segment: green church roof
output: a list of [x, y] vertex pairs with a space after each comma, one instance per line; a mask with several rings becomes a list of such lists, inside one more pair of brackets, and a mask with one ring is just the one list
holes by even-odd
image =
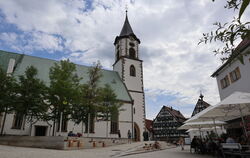
[[[43, 81], [44, 81], [46, 85], [50, 85], [49, 73], [50, 67], [54, 66], [55, 63], [59, 63], [59, 61], [52, 60], [44, 58], [42, 58], [26, 55], [3, 51], [0, 50], [0, 67], [5, 71], [7, 71], [8, 65], [10, 58], [15, 59], [15, 63], [13, 75], [16, 77], [20, 75], [23, 75], [27, 67], [32, 65], [37, 68], [38, 72], [38, 73], [37, 77]], [[102, 69], [101, 71], [103, 76], [102, 77], [100, 81], [99, 86], [103, 87], [105, 84], [109, 84], [112, 88], [117, 96], [117, 99], [123, 101], [127, 102], [131, 102], [132, 100], [131, 96], [129, 94], [125, 85], [122, 81], [118, 73], [114, 71], [106, 70]], [[80, 83], [87, 83], [88, 79], [88, 70], [90, 67], [85, 66], [76, 64], [77, 75], [83, 78]]]

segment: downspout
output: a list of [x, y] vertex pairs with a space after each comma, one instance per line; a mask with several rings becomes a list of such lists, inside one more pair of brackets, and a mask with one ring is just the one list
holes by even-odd
[[133, 119], [134, 111], [133, 107], [134, 105], [134, 100], [132, 100], [131, 109], [131, 115], [132, 119], [131, 117], [132, 121], [132, 124], [131, 122], [132, 128], [131, 132], [132, 130], [132, 141], [134, 138], [134, 117]]

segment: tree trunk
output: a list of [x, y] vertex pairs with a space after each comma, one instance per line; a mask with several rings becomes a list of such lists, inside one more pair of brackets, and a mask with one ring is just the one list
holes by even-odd
[[4, 114], [3, 122], [1, 130], [1, 135], [3, 135], [3, 132], [5, 124], [7, 113], [7, 109], [6, 107]]
[[83, 126], [84, 122], [85, 121], [82, 121], [82, 136], [84, 132]]
[[53, 124], [53, 126], [52, 133], [53, 131], [52, 136], [55, 136], [55, 119], [54, 117]]
[[26, 119], [26, 115], [23, 116], [22, 125], [22, 129], [24, 130], [25, 129]]
[[61, 137], [61, 130], [63, 121], [62, 120], [63, 113], [61, 112], [60, 111], [60, 115], [59, 126], [59, 134]]
[[29, 134], [31, 137], [32, 133], [32, 121], [33, 119], [31, 115], [30, 125], [30, 129]]

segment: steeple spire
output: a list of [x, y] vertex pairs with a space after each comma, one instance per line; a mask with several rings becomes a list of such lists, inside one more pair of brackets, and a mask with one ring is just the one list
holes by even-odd
[[125, 21], [123, 25], [122, 29], [119, 36], [116, 36], [114, 44], [116, 44], [118, 40], [122, 39], [123, 38], [133, 37], [134, 39], [134, 40], [138, 41], [139, 45], [140, 44], [140, 40], [138, 39], [134, 33], [128, 19], [127, 11], [128, 12], [126, 7], [126, 14]]
[[119, 36], [123, 36], [134, 35], [132, 28], [130, 25], [127, 14], [127, 8], [126, 10], [126, 16], [124, 24]]

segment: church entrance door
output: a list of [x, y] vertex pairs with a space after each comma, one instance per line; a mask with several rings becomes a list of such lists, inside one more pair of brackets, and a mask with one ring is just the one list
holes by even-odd
[[136, 141], [140, 141], [140, 131], [139, 127], [135, 122], [134, 125], [134, 140]]
[[35, 126], [35, 136], [46, 136], [47, 126]]

